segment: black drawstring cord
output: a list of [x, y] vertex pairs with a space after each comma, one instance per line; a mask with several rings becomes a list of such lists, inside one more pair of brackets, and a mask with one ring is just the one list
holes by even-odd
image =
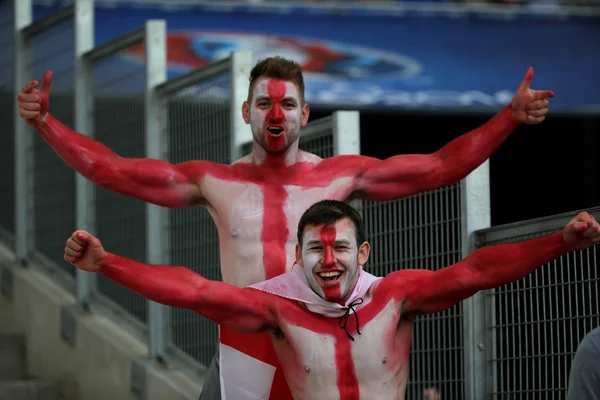
[[362, 335], [359, 329], [359, 325], [358, 316], [354, 307], [360, 305], [365, 301], [361, 298], [358, 298], [354, 300], [347, 306], [348, 308], [344, 314], [340, 317], [339, 324], [340, 329], [344, 329], [348, 337], [352, 341], [354, 341], [354, 336], [350, 335], [347, 329], [347, 324], [351, 313], [350, 312], [354, 313], [356, 321], [356, 328], [358, 335]]

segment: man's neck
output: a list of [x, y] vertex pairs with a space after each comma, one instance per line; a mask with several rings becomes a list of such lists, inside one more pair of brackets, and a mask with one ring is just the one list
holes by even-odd
[[298, 140], [295, 140], [284, 152], [276, 153], [269, 153], [257, 143], [253, 141], [252, 158], [252, 163], [256, 165], [262, 165], [272, 167], [285, 167], [290, 166], [299, 162], [300, 153], [298, 145]]

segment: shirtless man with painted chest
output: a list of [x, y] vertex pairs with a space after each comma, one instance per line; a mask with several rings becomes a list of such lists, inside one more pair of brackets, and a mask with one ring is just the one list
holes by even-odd
[[[334, 199], [348, 202], [353, 199], [393, 200], [456, 183], [484, 162], [521, 123], [536, 124], [543, 121], [548, 111], [548, 98], [553, 96], [553, 92], [532, 90], [529, 86], [534, 75], [530, 68], [510, 104], [484, 125], [455, 139], [435, 153], [400, 155], [381, 160], [363, 156], [343, 155], [323, 160], [316, 156], [298, 149], [299, 132], [309, 119], [309, 107], [304, 98], [304, 83], [301, 69], [296, 63], [277, 57], [260, 61], [251, 72], [248, 99], [242, 106], [243, 117], [251, 128], [254, 141], [251, 153], [229, 166], [205, 161], [191, 161], [174, 165], [162, 160], [122, 158], [100, 143], [71, 130], [48, 113], [51, 72], [46, 74], [39, 89], [36, 81], [29, 82], [18, 96], [20, 116], [37, 131], [64, 161], [89, 180], [105, 188], [155, 204], [172, 208], [205, 206], [214, 218], [219, 234], [223, 281], [238, 287], [244, 287], [279, 275], [289, 270], [294, 260], [296, 226], [301, 215], [310, 205], [321, 199]], [[242, 335], [231, 330], [225, 325], [220, 328], [220, 349], [235, 349], [232, 366], [242, 355], [278, 367], [268, 335]], [[275, 375], [267, 378], [265, 384], [270, 387], [271, 399], [283, 400], [290, 397], [281, 371], [276, 368]], [[245, 385], [234, 376], [227, 379], [227, 385]], [[222, 367], [228, 362], [221, 351], [220, 359]], [[209, 378], [205, 387], [212, 384]]]
[[[101, 274], [154, 301], [176, 307], [188, 308], [232, 330], [251, 333], [268, 331], [294, 399], [319, 400], [404, 399], [408, 375], [410, 345], [415, 316], [444, 310], [482, 290], [494, 288], [522, 278], [544, 264], [570, 251], [581, 250], [600, 242], [600, 228], [594, 217], [584, 211], [572, 219], [561, 232], [514, 244], [491, 246], [477, 250], [460, 262], [434, 272], [427, 270], [402, 270], [394, 272], [383, 278], [377, 278], [362, 270], [369, 257], [370, 245], [365, 239], [363, 222], [356, 210], [343, 202], [325, 200], [312, 205], [299, 220], [296, 250], [296, 268], [275, 278], [244, 288], [207, 280], [191, 270], [181, 267], [147, 265], [106, 252], [98, 239], [83, 231], [75, 231], [65, 246], [65, 259], [80, 269]], [[245, 374], [251, 377], [253, 372], [249, 369]]]

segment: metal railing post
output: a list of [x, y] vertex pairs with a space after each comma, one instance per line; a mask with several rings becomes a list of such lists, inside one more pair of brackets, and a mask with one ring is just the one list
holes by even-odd
[[[487, 382], [486, 345], [485, 292], [479, 292], [463, 302], [463, 314], [465, 398], [474, 400], [487, 398]], [[490, 199], [489, 159], [464, 179], [461, 186], [462, 224], [461, 228], [462, 258], [466, 257], [476, 249], [475, 236], [475, 231], [489, 227], [491, 222]]]
[[242, 156], [242, 147], [244, 143], [252, 140], [252, 135], [250, 127], [244, 121], [242, 115], [242, 105], [247, 98], [248, 94], [248, 80], [252, 65], [252, 53], [246, 51], [242, 52], [233, 52], [230, 59], [231, 65], [230, 71], [231, 75], [231, 106], [230, 116], [231, 120], [231, 151], [230, 149], [231, 162], [233, 162]]
[[[166, 22], [161, 20], [147, 21], [145, 27], [146, 77], [145, 120], [146, 144], [146, 157], [157, 159], [165, 159], [166, 151], [166, 141], [164, 135], [164, 128], [166, 121], [166, 113], [165, 106], [155, 88], [167, 80], [166, 33]], [[156, 206], [151, 204], [147, 204], [147, 258], [149, 264], [165, 264], [168, 252], [167, 236], [165, 232], [168, 216], [166, 208]], [[149, 316], [148, 320], [149, 332], [149, 357], [159, 359], [164, 357], [167, 339], [166, 324], [168, 309], [157, 303], [149, 301]]]
[[[94, 0], [74, 0], [75, 14], [74, 13], [75, 77], [75, 131], [93, 137], [93, 123], [92, 119], [93, 99], [91, 98], [93, 73], [90, 63], [83, 55], [94, 48]], [[76, 227], [93, 233], [95, 229], [94, 216], [94, 191], [91, 183], [76, 171]], [[76, 293], [78, 302], [87, 309], [90, 296], [95, 286], [95, 274], [77, 270], [77, 278]]]
[[[31, 244], [29, 238], [29, 229], [30, 223], [29, 208], [31, 194], [29, 176], [30, 158], [28, 150], [32, 141], [32, 133], [26, 123], [22, 121], [18, 113], [18, 107], [15, 107], [15, 126], [14, 130], [15, 138], [15, 240], [16, 258], [21, 264], [26, 265]], [[15, 43], [14, 50], [14, 95], [20, 92], [22, 88], [30, 78], [29, 63], [29, 42], [23, 33], [24, 29], [32, 23], [32, 0], [14, 0]]]

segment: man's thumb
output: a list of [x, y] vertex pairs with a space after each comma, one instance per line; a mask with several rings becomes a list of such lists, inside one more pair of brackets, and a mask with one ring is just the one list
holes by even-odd
[[52, 71], [47, 71], [44, 76], [42, 80], [42, 84], [40, 90], [41, 93], [48, 94], [50, 91], [50, 86], [52, 81], [52, 77], [53, 75]]
[[101, 242], [97, 238], [93, 236], [89, 233], [85, 231], [80, 231], [78, 232], [77, 233], [77, 238], [83, 242], [87, 243], [88, 246], [93, 247], [101, 247]]
[[91, 248], [92, 247], [97, 248], [101, 248], [102, 246], [102, 245], [99, 239], [95, 237], [90, 235], [88, 242]]
[[585, 230], [589, 227], [588, 226], [587, 222], [577, 221], [571, 225], [572, 231], [573, 232], [580, 232]]
[[534, 76], [534, 71], [533, 67], [529, 67], [523, 80], [520, 86], [521, 89], [527, 89], [529, 88]]

